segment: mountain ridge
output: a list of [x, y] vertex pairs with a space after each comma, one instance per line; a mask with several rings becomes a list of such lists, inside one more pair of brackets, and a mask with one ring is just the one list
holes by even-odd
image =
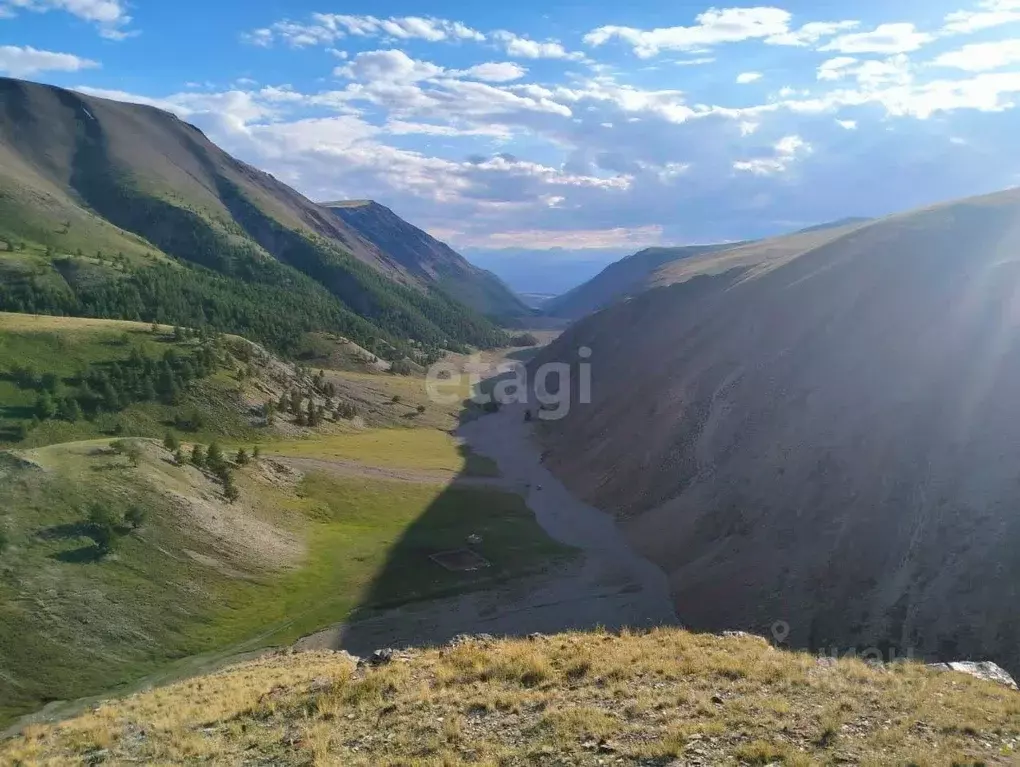
[[493, 317], [518, 317], [530, 315], [531, 309], [493, 273], [475, 266], [449, 246], [396, 215], [391, 209], [373, 200], [352, 200], [320, 203], [364, 239], [392, 256], [401, 268], [418, 280], [441, 288], [476, 311]]

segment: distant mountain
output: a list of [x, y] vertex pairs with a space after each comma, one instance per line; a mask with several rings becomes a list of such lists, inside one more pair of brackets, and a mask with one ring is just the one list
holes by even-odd
[[556, 248], [539, 250], [523, 248], [495, 249], [470, 248], [464, 250], [464, 255], [473, 263], [496, 274], [520, 295], [525, 293], [534, 294], [561, 295], [590, 279], [611, 263], [627, 255], [626, 251], [600, 249], [587, 249], [575, 250]]
[[729, 244], [716, 244], [679, 247], [655, 247], [646, 249], [611, 264], [590, 280], [544, 304], [542, 310], [547, 315], [569, 319], [576, 319], [596, 311], [622, 298], [641, 292], [649, 287], [649, 280], [656, 270], [665, 264], [699, 255], [733, 247]]
[[546, 463], [575, 493], [617, 515], [629, 541], [668, 573], [678, 614], [689, 627], [707, 631], [739, 628], [766, 633], [781, 622], [788, 643], [809, 648], [868, 648], [929, 659], [980, 658], [1020, 671], [1020, 514], [1020, 410], [1015, 402], [1020, 380], [1020, 188], [882, 218], [767, 240], [669, 263], [655, 274], [655, 288], [578, 321], [531, 362], [535, 366], [554, 361], [576, 363], [581, 346], [591, 349], [591, 405], [574, 402], [564, 418], [542, 425]]
[[468, 306], [485, 315], [503, 318], [531, 315], [531, 309], [495, 275], [472, 264], [447, 245], [402, 219], [387, 207], [371, 200], [322, 203], [341, 221], [394, 260], [398, 267], [421, 283], [438, 287]]
[[331, 213], [270, 176], [225, 154], [194, 127], [166, 112], [147, 106], [115, 102], [49, 86], [0, 77], [0, 309], [163, 321], [240, 332], [283, 348], [309, 329], [336, 331], [384, 356], [399, 356], [425, 348], [431, 356], [441, 347], [496, 344], [504, 337], [489, 321], [445, 294]]

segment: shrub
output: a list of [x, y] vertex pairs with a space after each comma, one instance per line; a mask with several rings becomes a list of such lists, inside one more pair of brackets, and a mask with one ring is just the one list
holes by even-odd
[[133, 506], [128, 509], [124, 516], [124, 522], [133, 530], [138, 530], [145, 522], [147, 518], [147, 514], [146, 510], [138, 506]]
[[122, 455], [128, 459], [132, 466], [138, 467], [142, 455], [142, 451], [138, 444], [130, 440], [116, 440], [109, 445], [117, 454]]
[[402, 399], [400, 395], [393, 395], [393, 396], [391, 400], [392, 403], [396, 404], [400, 403]]
[[247, 451], [243, 448], [239, 448], [236, 456], [235, 463], [239, 466], [243, 466], [249, 464], [249, 457]]
[[2, 529], [0, 529], [0, 555], [8, 547], [10, 542], [10, 538], [8, 533]]
[[206, 458], [204, 448], [199, 443], [193, 446], [191, 458], [191, 462], [197, 467], [204, 468], [206, 464]]
[[260, 449], [258, 445], [255, 445], [252, 450], [252, 456], [253, 460], [259, 460], [261, 453]]
[[176, 437], [172, 432], [168, 431], [164, 437], [163, 446], [169, 451], [176, 452], [180, 446], [178, 439]]
[[423, 414], [426, 412], [426, 408], [423, 404], [417, 406], [417, 410], [418, 414]]

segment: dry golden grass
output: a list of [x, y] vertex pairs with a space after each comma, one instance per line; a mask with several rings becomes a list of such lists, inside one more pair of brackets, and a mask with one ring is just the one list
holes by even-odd
[[529, 640], [474, 640], [437, 649], [409, 652], [386, 666], [357, 668], [346, 654], [279, 654], [116, 702], [59, 725], [30, 727], [0, 748], [0, 764], [49, 764], [104, 760], [108, 763], [319, 764], [367, 765], [544, 764], [764, 764], [971, 765], [1016, 764], [1020, 745], [1020, 694], [961, 674], [936, 672], [914, 663], [874, 668], [853, 659], [821, 664], [811, 655], [780, 651], [753, 637], [722, 638], [662, 628], [645, 634], [574, 633]]

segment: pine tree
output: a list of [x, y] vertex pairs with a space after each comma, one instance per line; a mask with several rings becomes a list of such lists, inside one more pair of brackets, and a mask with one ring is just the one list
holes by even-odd
[[225, 462], [222, 450], [218, 443], [214, 442], [209, 446], [206, 458], [206, 463], [208, 467], [214, 471], [217, 471], [225, 465]]
[[253, 460], [258, 461], [261, 455], [260, 447], [257, 445], [252, 448], [252, 456]]
[[35, 416], [41, 421], [47, 420], [53, 418], [57, 413], [57, 407], [52, 397], [49, 392], [44, 391], [38, 395], [34, 408]]
[[204, 468], [206, 464], [206, 459], [203, 447], [199, 444], [195, 444], [192, 450], [191, 461], [197, 468]]
[[240, 466], [246, 466], [249, 462], [249, 456], [244, 448], [239, 448], [235, 459], [235, 463]]
[[169, 451], [176, 452], [180, 446], [179, 442], [173, 432], [167, 431], [165, 435], [163, 443], [165, 448]]
[[81, 419], [82, 413], [79, 403], [74, 397], [66, 397], [60, 402], [59, 414], [60, 418], [66, 421], [73, 423]]

